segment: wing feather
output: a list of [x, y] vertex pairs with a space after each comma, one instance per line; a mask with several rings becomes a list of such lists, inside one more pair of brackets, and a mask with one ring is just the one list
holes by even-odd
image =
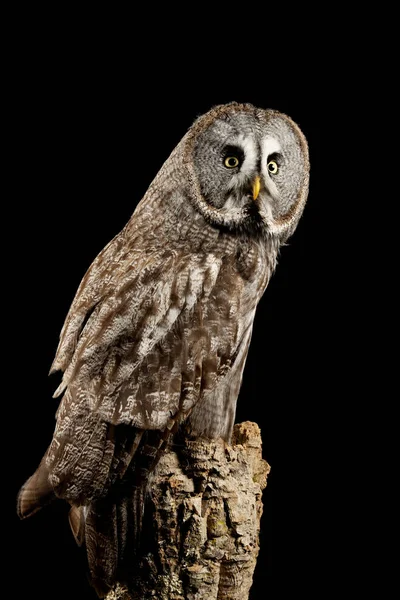
[[139, 273], [143, 270], [147, 252], [143, 252], [145, 238], [153, 224], [151, 222], [138, 227], [133, 226], [129, 221], [125, 228], [111, 240], [98, 255], [92, 263], [82, 279], [69, 310], [60, 334], [59, 343], [50, 373], [67, 368], [74, 354], [78, 340], [96, 305], [107, 297], [124, 277], [131, 277], [133, 272]]
[[230, 407], [235, 405], [249, 342], [256, 301], [253, 294], [246, 293], [246, 284], [234, 267], [232, 260], [212, 253], [202, 255], [182, 255], [166, 250], [158, 250], [139, 259], [130, 273], [128, 268], [120, 274], [113, 287], [97, 304], [81, 333], [63, 379], [61, 390], [66, 389], [57, 414], [57, 426], [47, 458], [52, 484], [57, 495], [77, 503], [100, 497], [124, 471], [137, 451], [143, 430], [155, 430], [161, 432], [186, 419], [202, 397], [206, 403], [194, 413], [194, 425], [208, 409], [207, 419], [212, 422], [212, 405], [216, 405], [216, 394], [220, 394], [228, 415], [225, 428], [223, 415], [217, 414], [215, 434], [228, 438], [234, 416]]

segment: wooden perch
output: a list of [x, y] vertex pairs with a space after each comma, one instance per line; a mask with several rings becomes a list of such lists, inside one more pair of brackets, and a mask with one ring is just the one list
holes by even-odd
[[133, 581], [128, 588], [119, 584], [106, 596], [107, 600], [248, 600], [259, 549], [258, 539], [262, 509], [262, 491], [265, 487], [270, 467], [261, 456], [261, 438], [259, 426], [250, 421], [235, 425], [231, 447], [220, 440], [212, 442], [206, 440], [186, 441], [178, 454], [172, 450], [167, 451], [161, 460], [151, 483], [146, 506], [146, 520], [143, 533], [146, 547], [141, 556], [132, 558]]

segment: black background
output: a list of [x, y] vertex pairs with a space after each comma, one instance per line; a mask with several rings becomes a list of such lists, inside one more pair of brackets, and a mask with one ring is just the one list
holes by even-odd
[[[329, 299], [324, 285], [326, 244], [326, 210], [319, 186], [320, 169], [318, 81], [312, 89], [302, 66], [290, 67], [281, 83], [277, 83], [264, 61], [211, 70], [210, 63], [194, 58], [190, 66], [185, 61], [191, 50], [159, 46], [152, 61], [143, 62], [144, 48], [133, 48], [122, 40], [112, 44], [104, 37], [93, 42], [76, 33], [54, 31], [25, 39], [15, 46], [16, 67], [10, 78], [8, 124], [10, 128], [7, 162], [11, 185], [8, 206], [14, 216], [10, 232], [15, 242], [8, 249], [12, 286], [10, 301], [11, 357], [8, 373], [15, 395], [9, 420], [13, 434], [10, 512], [6, 515], [12, 526], [10, 562], [19, 575], [14, 598], [96, 598], [87, 581], [84, 556], [76, 546], [68, 527], [66, 505], [56, 503], [27, 521], [20, 522], [15, 514], [15, 498], [19, 488], [35, 469], [51, 438], [58, 401], [51, 398], [60, 376], [47, 376], [58, 342], [59, 332], [80, 280], [97, 253], [123, 227], [162, 164], [196, 117], [215, 105], [235, 100], [288, 113], [300, 126], [309, 141], [311, 168], [310, 194], [303, 217], [288, 245], [282, 249], [278, 266], [257, 311], [252, 342], [238, 404], [237, 421], [254, 420], [262, 427], [263, 455], [272, 467], [265, 493], [260, 541], [261, 547], [250, 600], [265, 598], [273, 576], [286, 577], [312, 562], [316, 550], [310, 543], [314, 508], [323, 500], [317, 483], [321, 466], [318, 450], [320, 434], [315, 424], [319, 409], [321, 381], [328, 345], [326, 315]], [[227, 49], [221, 49], [223, 66]]]

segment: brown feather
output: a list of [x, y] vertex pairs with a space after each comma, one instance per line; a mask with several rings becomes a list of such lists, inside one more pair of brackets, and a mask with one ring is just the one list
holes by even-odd
[[[33, 513], [56, 495], [71, 503], [70, 526], [79, 545], [85, 540], [92, 579], [99, 596], [103, 596], [120, 575], [129, 540], [138, 545], [149, 476], [179, 425], [186, 435], [230, 438], [256, 307], [274, 270], [279, 247], [294, 230], [303, 210], [308, 188], [308, 159], [306, 139], [287, 116], [234, 103], [216, 108], [197, 120], [165, 162], [124, 229], [101, 251], [83, 277], [65, 321], [51, 371], [64, 370], [63, 379], [54, 396], [62, 395], [53, 439], [39, 468], [21, 490], [18, 501], [18, 513], [22, 518]], [[220, 166], [210, 169], [208, 164], [231, 129], [235, 140], [244, 130], [254, 135], [268, 127], [274, 132], [283, 127], [292, 141], [292, 156], [301, 157], [292, 174], [296, 185], [280, 208], [277, 186], [264, 182], [260, 192], [263, 201], [257, 205], [245, 189], [237, 207], [231, 199], [227, 206], [202, 195], [202, 188], [220, 194], [219, 186], [209, 184]], [[203, 162], [197, 162], [198, 139], [208, 142], [211, 135], [211, 152]], [[204, 165], [206, 186], [199, 182]], [[243, 187], [251, 182], [243, 178]]]

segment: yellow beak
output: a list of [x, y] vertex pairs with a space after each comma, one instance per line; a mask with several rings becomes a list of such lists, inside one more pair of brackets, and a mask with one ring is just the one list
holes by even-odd
[[252, 188], [253, 194], [253, 200], [256, 200], [259, 194], [260, 188], [260, 177], [258, 176], [254, 179]]

